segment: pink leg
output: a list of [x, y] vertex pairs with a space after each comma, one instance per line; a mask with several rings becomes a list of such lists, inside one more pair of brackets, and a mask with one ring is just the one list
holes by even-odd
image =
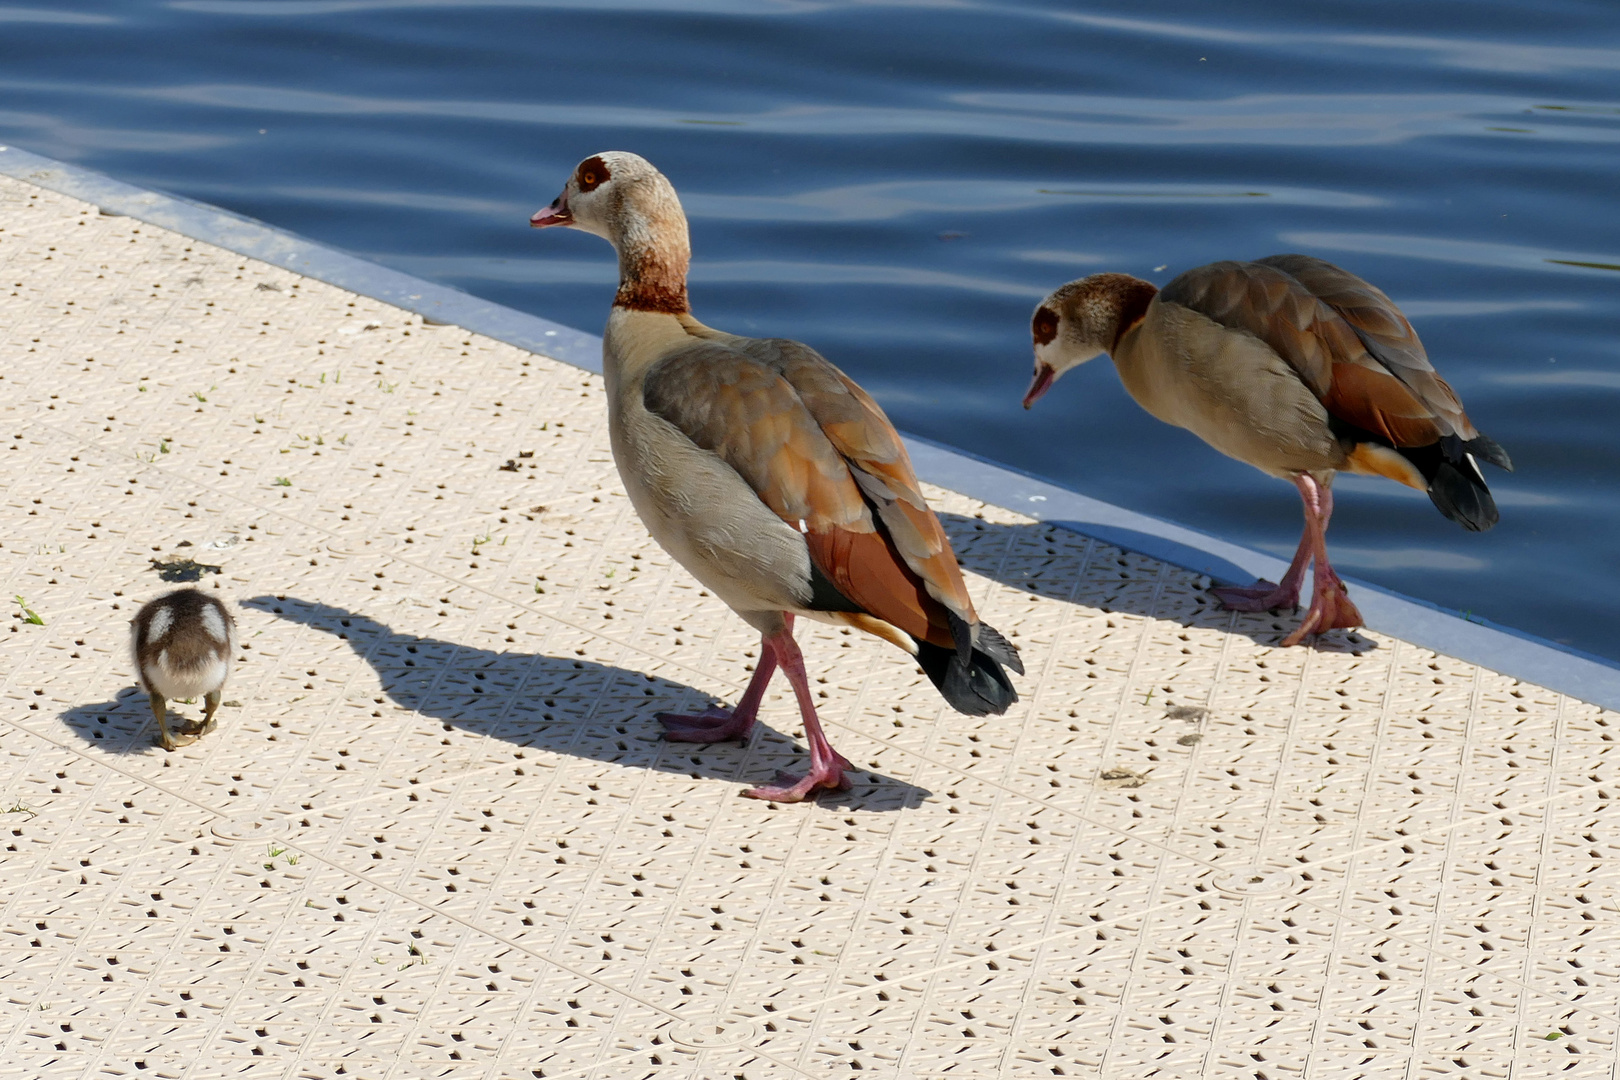
[[1313, 553], [1311, 529], [1307, 523], [1292, 561], [1280, 585], [1263, 579], [1251, 587], [1221, 586], [1209, 589], [1225, 609], [1246, 612], [1261, 612], [1284, 608], [1297, 610], [1304, 574]]
[[791, 620], [786, 629], [768, 640], [770, 646], [774, 647], [779, 663], [791, 682], [800, 707], [811, 755], [810, 770], [803, 778], [783, 773], [778, 776], [781, 786], [764, 786], [744, 792], [751, 797], [779, 802], [803, 801], [819, 789], [844, 790], [851, 786], [843, 771], [852, 768], [851, 763], [832, 748], [822, 729], [815, 709], [800, 650], [792, 638]]
[[669, 741], [699, 743], [712, 743], [735, 739], [746, 742], [755, 723], [758, 708], [778, 663], [775, 649], [770, 638], [763, 638], [760, 660], [749, 684], [735, 709], [713, 706], [701, 714], [689, 715], [666, 713], [656, 714], [655, 718], [665, 726], [664, 738]]
[[[1325, 532], [1332, 513], [1332, 490], [1319, 488], [1309, 477], [1302, 476], [1296, 479], [1307, 506], [1307, 535], [1313, 538], [1315, 567], [1312, 603], [1299, 627], [1281, 642], [1285, 647], [1297, 644], [1306, 636], [1337, 628], [1354, 628], [1363, 625], [1362, 617], [1348, 595], [1347, 589], [1328, 561], [1325, 542]], [[1313, 518], [1313, 501], [1317, 512]]]

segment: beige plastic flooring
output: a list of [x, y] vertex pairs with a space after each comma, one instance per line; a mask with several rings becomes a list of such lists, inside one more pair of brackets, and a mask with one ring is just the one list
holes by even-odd
[[[810, 805], [764, 805], [738, 792], [806, 759], [790, 694], [778, 681], [751, 746], [661, 743], [652, 713], [737, 697], [758, 643], [652, 544], [621, 493], [609, 456], [599, 378], [25, 184], [0, 178], [0, 454], [6, 462], [0, 561], [12, 607], [0, 636], [0, 1077], [738, 1077], [1616, 1077], [1620, 914], [1615, 714], [1377, 635], [1279, 650], [1284, 621], [1215, 612], [1192, 575], [943, 491], [933, 491], [985, 615], [1024, 648], [1023, 703], [999, 719], [951, 714], [903, 654], [879, 641], [811, 625], [801, 636], [832, 739], [860, 768], [851, 792]], [[174, 754], [162, 751], [126, 654], [127, 619], [188, 566], [237, 608], [243, 645], [218, 732]]]

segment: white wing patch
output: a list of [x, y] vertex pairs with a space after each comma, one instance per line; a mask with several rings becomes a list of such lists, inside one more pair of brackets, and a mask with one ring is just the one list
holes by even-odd
[[147, 644], [153, 644], [163, 637], [169, 630], [173, 623], [174, 617], [172, 609], [167, 606], [162, 606], [156, 610], [149, 625], [147, 636]]
[[218, 607], [210, 604], [203, 607], [201, 617], [203, 626], [206, 632], [218, 642], [223, 643], [228, 642], [228, 630], [223, 616]]

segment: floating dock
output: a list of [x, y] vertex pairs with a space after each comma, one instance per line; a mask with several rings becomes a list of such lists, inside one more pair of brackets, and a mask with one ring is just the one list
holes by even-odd
[[[0, 1077], [607, 1078], [1507, 1078], [1620, 1076], [1620, 726], [1609, 668], [1387, 596], [1362, 608], [1426, 612], [1413, 635], [1333, 633], [1314, 648], [1278, 648], [1293, 620], [1217, 611], [1200, 572], [1107, 541], [1171, 556], [1199, 542], [1121, 511], [1089, 535], [945, 488], [930, 489], [984, 615], [1024, 650], [1023, 701], [1003, 718], [954, 715], [905, 655], [877, 640], [807, 623], [800, 637], [830, 737], [856, 765], [852, 790], [808, 805], [766, 805], [738, 793], [806, 759], [791, 693], [778, 681], [748, 746], [664, 744], [651, 714], [736, 700], [759, 646], [755, 635], [658, 549], [636, 518], [613, 471], [591, 339], [214, 211], [5, 150], [0, 166], [0, 455], [6, 463], [0, 564], [10, 605], [0, 649]], [[139, 604], [187, 579], [234, 605], [242, 644], [217, 733], [164, 753], [128, 656], [128, 622]], [[918, 463], [1019, 493], [976, 463], [919, 446]], [[1433, 649], [1437, 636], [1496, 656], [1495, 670]], [[1212, 567], [1267, 561], [1206, 543]], [[1558, 688], [1499, 673], [1522, 660]]]

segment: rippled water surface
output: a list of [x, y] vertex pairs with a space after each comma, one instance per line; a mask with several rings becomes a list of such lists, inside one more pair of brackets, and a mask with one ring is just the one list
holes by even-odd
[[1601, 2], [1123, 3], [872, 3], [669, 0], [594, 2], [399, 0], [37, 0], [37, 6], [0, 5], [0, 141], [214, 203], [518, 308], [599, 332], [615, 283], [612, 251], [594, 236], [527, 229], [527, 214], [551, 200], [579, 158], [603, 149], [633, 149], [657, 163], [678, 186], [693, 223], [693, 307], [706, 322], [736, 332], [800, 337], [871, 388], [900, 427], [1054, 479], [1086, 493], [1285, 555], [1299, 536], [1295, 491], [1152, 419], [1127, 399], [1106, 360], [1071, 373], [1032, 413], [1018, 407], [1030, 368], [1027, 321], [1033, 303], [1062, 281], [1107, 268], [1162, 282], [1200, 262], [1301, 250], [1370, 278], [1403, 305], [1479, 427], [1509, 448], [1519, 471], [1489, 476], [1503, 519], [1491, 534], [1465, 534], [1416, 493], [1385, 481], [1343, 477], [1329, 544], [1345, 573], [1615, 658], [1620, 464], [1615, 438], [1620, 371], [1620, 8]]

